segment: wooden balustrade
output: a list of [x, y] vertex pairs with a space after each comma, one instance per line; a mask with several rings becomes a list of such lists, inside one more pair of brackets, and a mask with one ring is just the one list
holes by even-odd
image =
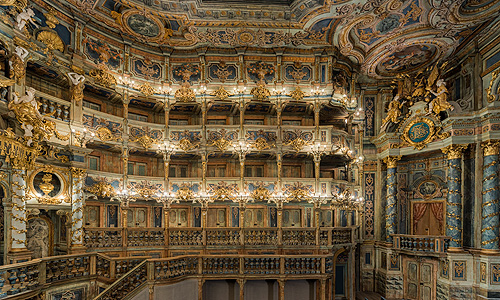
[[128, 248], [180, 248], [191, 247], [208, 248], [244, 247], [270, 246], [277, 247], [293, 247], [297, 246], [308, 247], [328, 247], [354, 243], [358, 240], [357, 233], [357, 227], [283, 228], [240, 228], [236, 227], [200, 228], [159, 228], [85, 228], [84, 239], [84, 245], [89, 249], [119, 248], [122, 250]]
[[[180, 256], [161, 259], [155, 259], [148, 257], [123, 257], [111, 258], [101, 254], [93, 253], [83, 253], [85, 254], [68, 255], [51, 257], [15, 264], [0, 267], [0, 298], [13, 296], [25, 298], [36, 296], [49, 288], [54, 284], [70, 284], [78, 282], [96, 280], [110, 285], [94, 300], [120, 299], [124, 298], [145, 284], [164, 283], [190, 277], [208, 279], [213, 278], [222, 279], [254, 278], [277, 279], [285, 276], [290, 279], [296, 278], [305, 279], [324, 279], [333, 275], [333, 255], [196, 255]], [[90, 290], [90, 298], [94, 297]], [[226, 233], [233, 232], [226, 229]]]
[[394, 234], [393, 237], [393, 248], [398, 249], [405, 250], [422, 252], [443, 253], [447, 251], [450, 238], [451, 237], [443, 236], [417, 235], [412, 235]]
[[285, 256], [275, 255], [266, 256], [230, 255], [219, 256], [213, 255], [202, 255], [198, 256], [183, 256], [161, 259], [149, 259], [141, 263], [111, 285], [93, 300], [108, 300], [121, 299], [143, 286], [149, 281], [156, 283], [166, 283], [192, 277], [209, 279], [213, 277], [219, 279], [255, 278], [276, 279], [286, 276], [290, 279], [298, 278], [303, 279], [324, 279], [333, 275], [333, 257], [325, 255], [310, 256], [306, 255]]

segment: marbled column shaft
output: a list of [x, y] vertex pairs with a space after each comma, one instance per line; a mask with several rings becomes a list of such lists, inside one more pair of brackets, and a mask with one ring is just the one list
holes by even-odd
[[386, 242], [392, 242], [392, 237], [391, 235], [396, 233], [396, 220], [397, 190], [396, 167], [388, 167], [387, 172], [387, 180], [386, 184], [387, 196], [386, 213], [385, 217], [386, 221]]
[[483, 196], [482, 205], [482, 212], [481, 247], [484, 249], [491, 249], [498, 250], [499, 246], [498, 242], [499, 238], [499, 206], [498, 202], [499, 194], [498, 190], [499, 180], [497, 172], [498, 172], [498, 154], [490, 155], [485, 154], [483, 161], [483, 181], [482, 192]]
[[12, 249], [19, 249], [26, 248], [26, 225], [27, 221], [26, 214], [25, 191], [26, 186], [25, 175], [25, 171], [18, 169], [12, 169], [12, 185], [11, 189], [12, 201], [12, 216], [11, 227]]
[[77, 175], [73, 173], [72, 180], [72, 195], [71, 210], [71, 245], [83, 245], [83, 208], [84, 204], [83, 197], [83, 178], [81, 175]]
[[448, 159], [448, 172], [447, 181], [448, 193], [446, 207], [446, 235], [452, 237], [449, 246], [458, 248], [462, 247], [462, 215], [461, 174], [462, 173], [461, 166], [461, 158], [454, 158], [452, 159]]

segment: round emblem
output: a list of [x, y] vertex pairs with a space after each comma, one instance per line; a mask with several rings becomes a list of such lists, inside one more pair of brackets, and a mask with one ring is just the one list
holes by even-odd
[[145, 14], [135, 9], [131, 9], [126, 11], [122, 15], [122, 22], [124, 30], [128, 33], [140, 38], [141, 40], [149, 42], [160, 42], [164, 40], [166, 31], [165, 26], [161, 20], [156, 17], [149, 14]]
[[63, 188], [61, 179], [55, 174], [42, 171], [37, 173], [34, 177], [33, 181], [33, 185], [35, 190], [40, 196], [45, 197], [56, 197], [61, 193]]
[[411, 141], [417, 143], [423, 142], [425, 140], [429, 137], [430, 133], [430, 128], [428, 124], [424, 122], [420, 122], [413, 124], [410, 128], [408, 132], [408, 136]]
[[129, 16], [127, 20], [127, 24], [133, 32], [137, 33], [136, 34], [151, 38], [157, 37], [160, 33], [160, 27], [151, 19], [141, 14], [134, 14]]

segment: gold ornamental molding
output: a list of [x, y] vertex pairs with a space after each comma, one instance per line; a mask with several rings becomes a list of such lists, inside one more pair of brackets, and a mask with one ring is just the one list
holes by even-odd
[[71, 174], [73, 178], [81, 178], [85, 177], [87, 170], [85, 169], [73, 167], [71, 167], [70, 170]]
[[462, 155], [465, 149], [467, 149], [468, 145], [469, 144], [461, 145], [455, 144], [457, 145], [450, 145], [442, 149], [441, 149], [444, 154], [447, 154], [447, 159], [458, 159], [462, 158]]
[[389, 156], [383, 159], [383, 162], [387, 164], [387, 168], [396, 168], [397, 166], [397, 162], [403, 157], [400, 155], [398, 156]]
[[105, 181], [106, 180], [102, 180], [86, 188], [87, 191], [99, 197], [114, 197], [116, 194], [114, 188], [110, 183]]
[[15, 135], [11, 128], [4, 131], [0, 131], [0, 155], [5, 156], [5, 161], [11, 164], [14, 169], [32, 169], [38, 156], [38, 150], [34, 147], [29, 147], [25, 145], [24, 139]]
[[500, 151], [500, 141], [496, 140], [491, 140], [480, 143], [482, 148], [483, 148], [484, 152], [484, 156], [494, 155], [498, 155]]

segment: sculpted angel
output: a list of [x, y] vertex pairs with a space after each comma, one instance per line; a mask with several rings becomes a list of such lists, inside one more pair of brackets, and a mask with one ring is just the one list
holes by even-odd
[[401, 109], [403, 106], [404, 102], [401, 103], [399, 100], [399, 95], [396, 95], [390, 103], [389, 103], [387, 115], [384, 119], [382, 124], [382, 128], [385, 128], [388, 124], [390, 122], [397, 123], [398, 119], [401, 115]]
[[438, 115], [440, 112], [448, 110], [448, 109], [452, 110], [455, 108], [447, 101], [448, 95], [448, 91], [446, 87], [446, 83], [441, 79], [436, 82], [437, 87], [437, 91], [436, 92], [431, 90], [429, 91], [436, 97], [430, 102], [429, 107], [429, 113], [433, 112], [434, 114]]

